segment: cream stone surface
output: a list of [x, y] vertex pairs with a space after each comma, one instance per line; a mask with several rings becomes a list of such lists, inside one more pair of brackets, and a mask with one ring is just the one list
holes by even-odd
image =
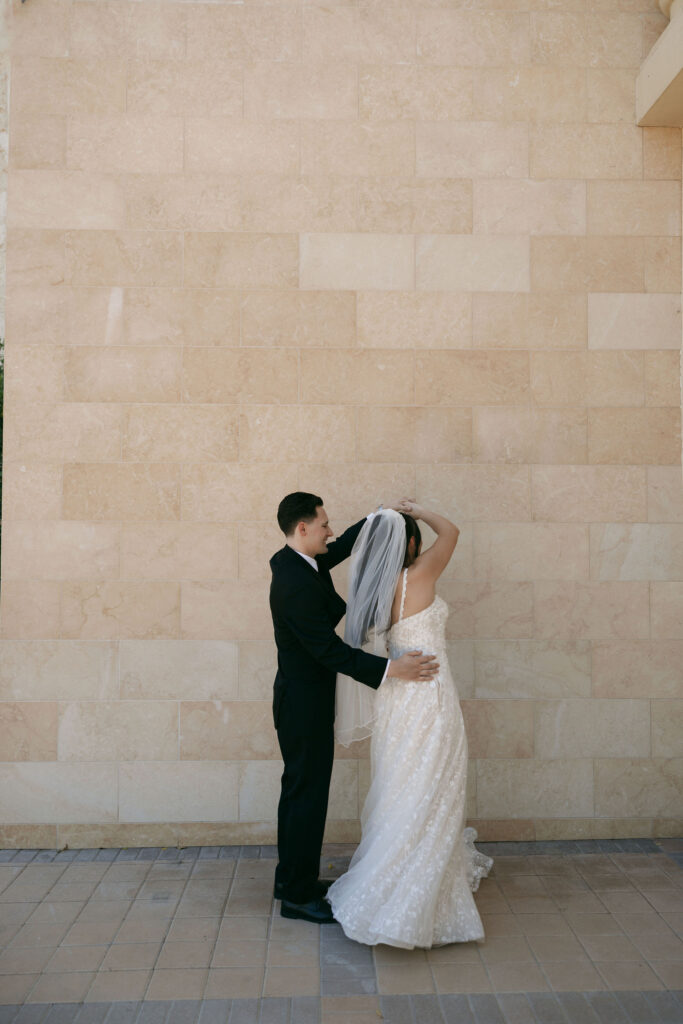
[[[467, 812], [482, 837], [494, 840], [668, 835], [680, 818], [683, 633], [683, 480], [680, 467], [681, 231], [681, 129], [636, 125], [636, 78], [668, 25], [655, 0], [473, 0], [467, 3], [188, 3], [181, 0], [19, 0], [11, 5], [0, 660], [0, 841], [36, 847], [274, 842], [282, 762], [270, 708], [277, 662], [268, 603], [269, 557], [284, 543], [274, 513], [283, 495], [300, 488], [321, 495], [335, 535], [382, 503], [407, 495], [455, 520], [462, 533], [438, 589], [449, 605], [448, 650], [471, 748]], [[369, 744], [336, 750], [327, 839], [355, 843], [370, 778]], [[340, 564], [333, 579], [345, 595], [349, 566]]]

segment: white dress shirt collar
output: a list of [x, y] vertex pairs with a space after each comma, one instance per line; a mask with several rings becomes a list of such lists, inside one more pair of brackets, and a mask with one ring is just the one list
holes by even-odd
[[294, 548], [292, 549], [296, 551], [297, 555], [298, 554], [310, 564], [315, 570], [317, 572], [320, 570], [314, 558], [303, 553]]

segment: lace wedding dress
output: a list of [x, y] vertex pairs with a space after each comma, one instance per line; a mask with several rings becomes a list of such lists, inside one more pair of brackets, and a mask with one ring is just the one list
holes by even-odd
[[346, 874], [334, 882], [327, 894], [335, 916], [347, 936], [366, 945], [382, 943], [405, 948], [427, 947], [484, 938], [483, 926], [472, 895], [494, 861], [475, 849], [476, 830], [464, 827], [468, 751], [463, 719], [455, 684], [448, 665], [445, 635], [448, 606], [438, 595], [427, 608], [403, 619], [407, 570], [403, 574], [401, 615], [388, 633], [389, 655], [393, 660], [410, 649], [436, 654], [441, 670], [431, 682], [406, 682], [388, 677], [377, 691], [376, 717], [371, 742], [371, 786], [361, 815], [362, 838]]

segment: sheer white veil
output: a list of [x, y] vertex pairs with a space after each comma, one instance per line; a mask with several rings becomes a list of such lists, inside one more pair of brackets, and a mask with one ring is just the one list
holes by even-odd
[[[396, 510], [388, 509], [381, 511], [366, 521], [357, 538], [351, 553], [349, 586], [344, 637], [346, 643], [357, 648], [363, 647], [380, 656], [386, 656], [386, 636], [391, 624], [391, 611], [397, 583], [404, 560], [406, 547], [405, 519]], [[336, 708], [335, 731], [336, 739], [345, 746], [371, 735], [375, 714], [375, 689], [339, 673], [336, 685]]]

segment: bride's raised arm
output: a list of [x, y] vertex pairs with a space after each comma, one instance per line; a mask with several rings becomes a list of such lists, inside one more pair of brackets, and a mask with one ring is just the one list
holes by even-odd
[[456, 546], [460, 532], [457, 526], [441, 514], [426, 509], [411, 500], [403, 500], [400, 510], [406, 512], [414, 518], [422, 520], [437, 536], [435, 542], [426, 550], [420, 553], [413, 565], [413, 574], [428, 577], [435, 580], [439, 577], [446, 567]]

